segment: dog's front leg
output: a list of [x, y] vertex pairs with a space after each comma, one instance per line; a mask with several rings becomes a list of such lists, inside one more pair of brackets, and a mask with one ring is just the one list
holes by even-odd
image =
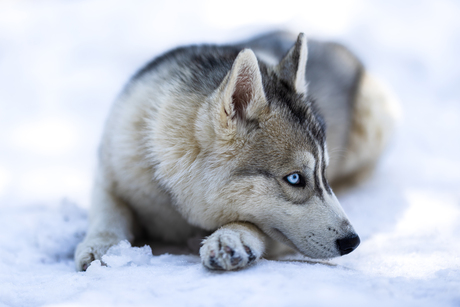
[[200, 255], [203, 265], [210, 269], [229, 270], [234, 270], [243, 268], [258, 260], [263, 255], [265, 248], [265, 242], [266, 236], [262, 231], [252, 224], [244, 222], [237, 222], [227, 224], [217, 230], [210, 236], [204, 240], [203, 245], [200, 250]]
[[78, 271], [85, 271], [92, 261], [96, 260], [100, 260], [110, 247], [117, 244], [123, 240], [133, 241], [133, 215], [126, 203], [101, 185], [96, 185], [93, 192], [92, 206], [90, 213], [90, 225], [84, 241], [78, 245], [75, 254], [75, 264]]

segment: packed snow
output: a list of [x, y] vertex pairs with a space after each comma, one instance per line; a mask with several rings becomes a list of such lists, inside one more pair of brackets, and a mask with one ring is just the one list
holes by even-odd
[[[243, 1], [120, 1], [99, 0], [61, 1], [0, 2], [0, 306], [394, 306], [460, 306], [460, 3], [454, 0], [422, 1], [284, 1], [278, 3]], [[297, 254], [278, 261], [263, 260], [244, 270], [233, 272], [215, 272], [205, 269], [196, 255], [153, 255], [150, 246], [132, 247], [129, 242], [120, 242], [103, 257], [106, 266], [95, 260], [86, 272], [75, 272], [72, 252], [84, 236], [88, 222], [89, 198], [98, 142], [108, 109], [128, 78], [146, 61], [174, 46], [191, 43], [236, 41], [264, 31], [279, 28], [302, 31], [313, 37], [341, 42], [354, 51], [371, 71], [390, 86], [401, 103], [403, 112], [396, 134], [371, 178], [337, 196], [362, 240], [360, 247], [351, 254], [324, 262], [313, 262]]]

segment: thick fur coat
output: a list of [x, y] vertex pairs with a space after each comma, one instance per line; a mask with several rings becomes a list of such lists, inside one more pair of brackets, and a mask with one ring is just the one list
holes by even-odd
[[311, 41], [308, 48], [305, 36], [301, 34], [296, 38], [286, 33], [272, 33], [240, 44], [224, 46], [201, 45], [178, 48], [155, 59], [133, 77], [115, 103], [108, 118], [100, 148], [99, 167], [94, 186], [89, 228], [85, 239], [77, 248], [75, 256], [77, 270], [85, 270], [94, 259], [100, 259], [109, 248], [122, 240], [133, 241], [142, 236], [159, 241], [186, 245], [191, 238], [207, 236], [199, 251], [203, 263], [207, 268], [231, 270], [245, 267], [264, 255], [272, 255], [279, 251], [276, 242], [280, 242], [312, 258], [329, 258], [349, 253], [359, 245], [359, 239], [333, 192], [329, 182], [347, 181], [373, 166], [393, 129], [394, 116], [391, 97], [364, 69], [360, 62], [341, 45]]

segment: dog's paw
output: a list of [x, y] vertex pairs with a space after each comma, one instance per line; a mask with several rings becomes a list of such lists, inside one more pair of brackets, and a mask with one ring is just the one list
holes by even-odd
[[246, 267], [260, 258], [263, 252], [263, 245], [261, 248], [261, 242], [249, 233], [235, 230], [221, 228], [215, 232], [204, 241], [200, 251], [200, 255], [203, 265], [210, 269], [223, 270], [234, 270]]
[[112, 240], [106, 240], [99, 238], [95, 239], [85, 240], [78, 245], [75, 252], [75, 265], [77, 271], [84, 271], [88, 268], [92, 261], [97, 260], [101, 260], [103, 255], [105, 255], [109, 248], [118, 243], [118, 241]]

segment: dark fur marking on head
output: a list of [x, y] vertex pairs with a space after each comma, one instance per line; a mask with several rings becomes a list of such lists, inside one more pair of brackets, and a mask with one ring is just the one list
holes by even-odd
[[318, 179], [318, 163], [316, 163], [315, 166], [314, 170], [315, 188], [316, 193], [321, 200], [324, 200], [323, 189], [321, 189], [319, 177]]
[[309, 95], [308, 99], [310, 102], [310, 106], [312, 114], [313, 114], [315, 126], [314, 125], [314, 130], [313, 132], [317, 139], [323, 143], [326, 141], [326, 123], [323, 117], [320, 113], [316, 105], [315, 99]]
[[296, 92], [292, 85], [283, 80], [279, 77], [263, 63], [260, 63], [260, 67], [265, 94], [270, 108], [280, 108], [285, 110], [290, 115], [292, 120], [310, 131], [315, 140], [321, 144], [325, 142], [325, 121], [319, 113], [312, 98], [312, 97], [297, 93]]
[[324, 186], [326, 190], [329, 195], [332, 195], [332, 190], [326, 178], [325, 173], [326, 165], [324, 151], [324, 146], [323, 148], [322, 162], [322, 166], [321, 175], [322, 173], [323, 186]]
[[309, 102], [304, 95], [296, 93], [293, 86], [280, 78], [271, 70], [269, 70], [267, 66], [263, 64], [260, 64], [260, 68], [262, 75], [262, 80], [266, 98], [270, 107], [276, 107], [283, 108], [289, 111], [293, 119], [301, 125], [308, 120], [308, 114]]

